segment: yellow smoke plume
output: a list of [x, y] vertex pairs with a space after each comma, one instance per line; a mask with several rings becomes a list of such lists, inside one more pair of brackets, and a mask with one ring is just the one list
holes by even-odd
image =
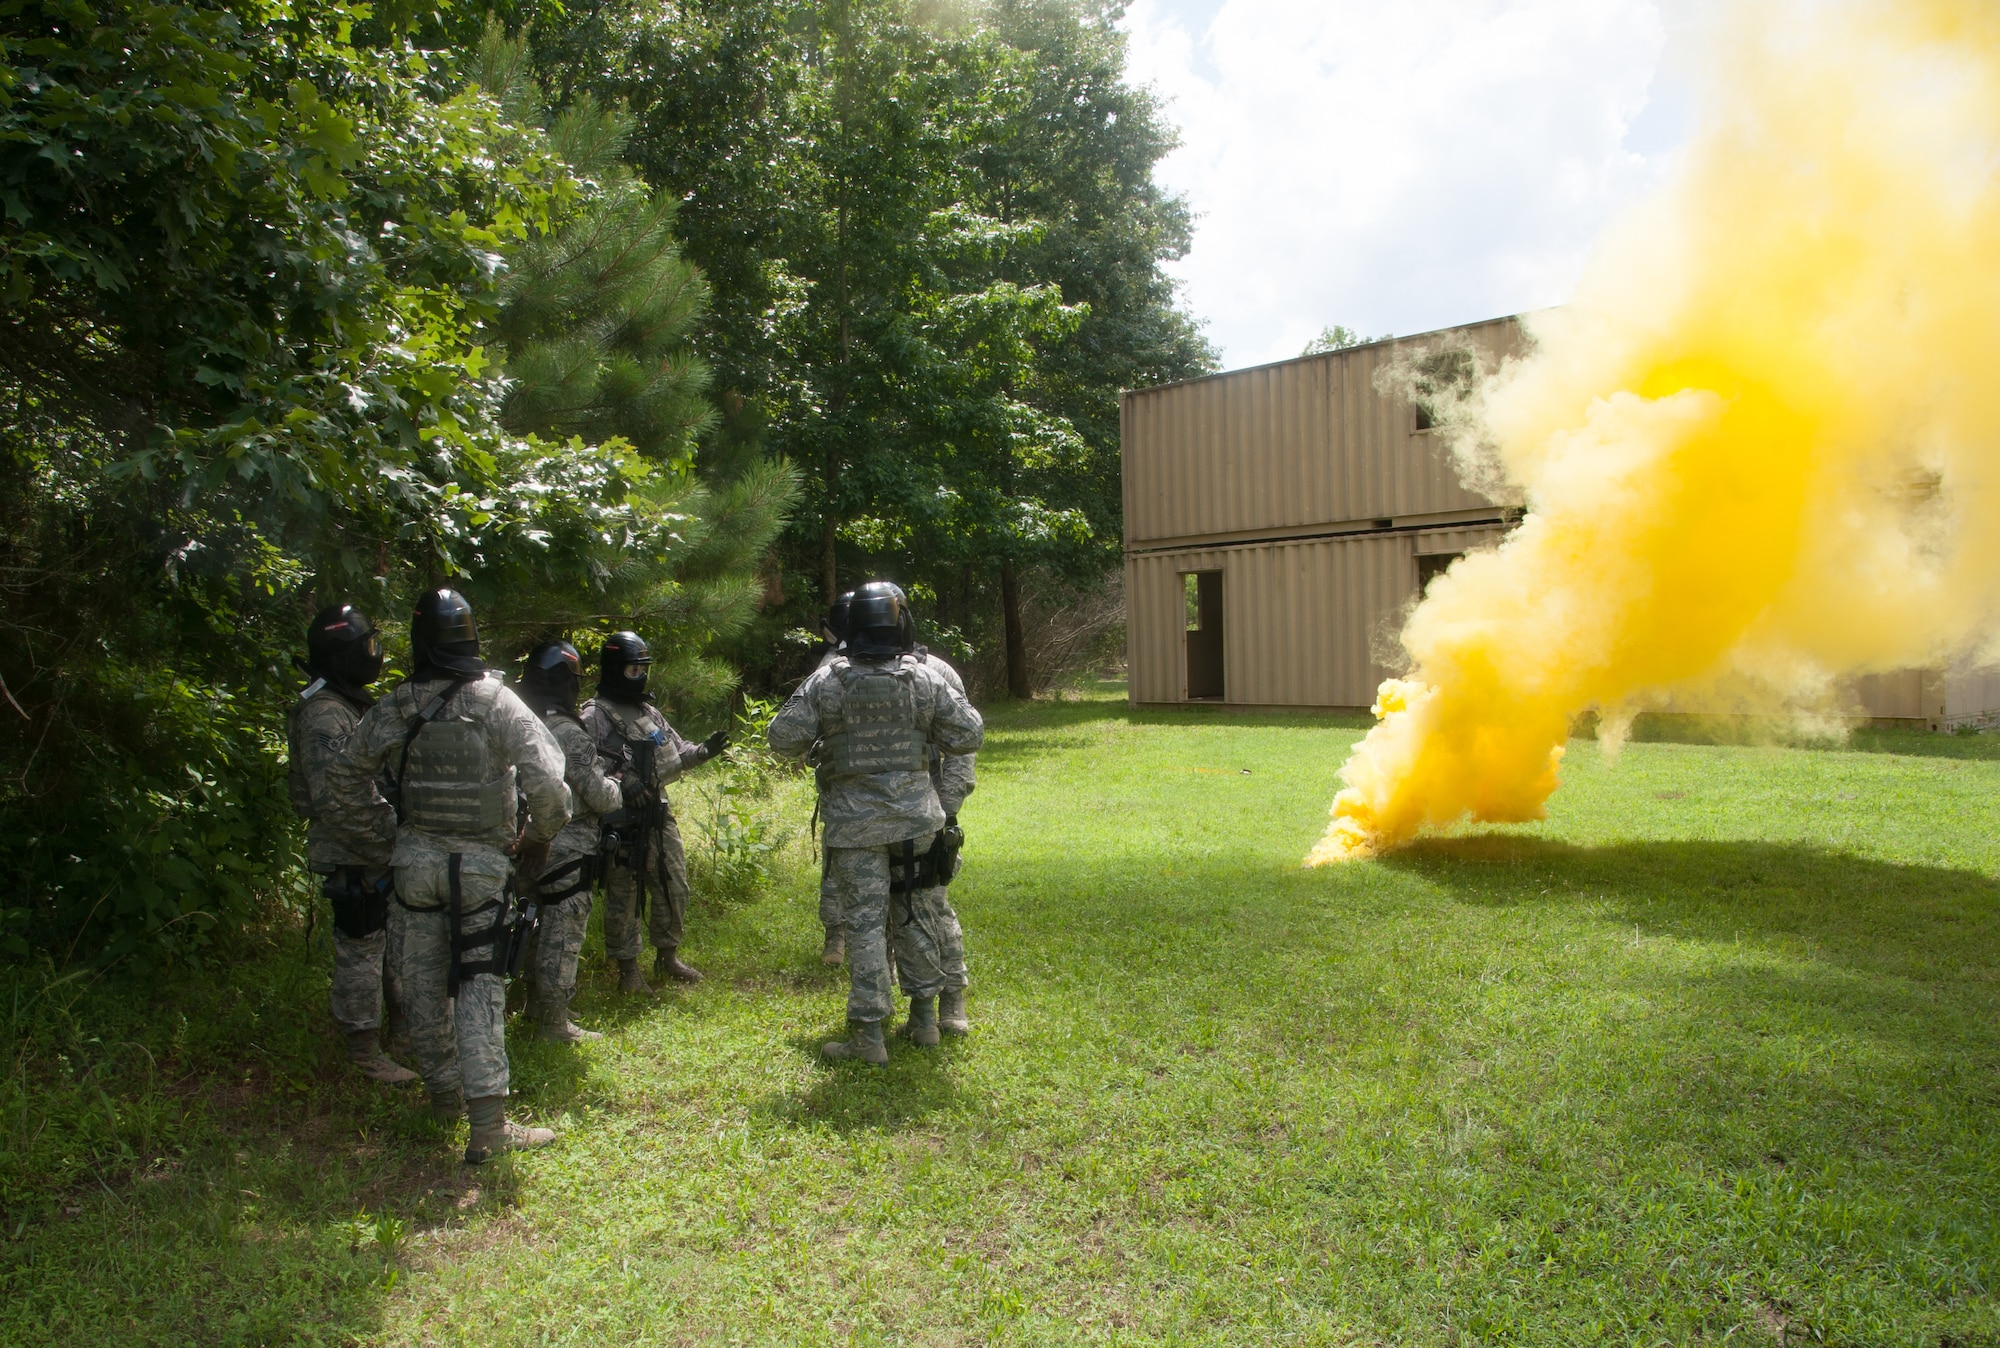
[[1644, 707], [1760, 696], [1759, 707], [1824, 708], [1838, 676], [1976, 655], [1990, 659], [2000, 596], [2000, 5], [1991, 0], [1774, 0], [1739, 4], [1708, 39], [1703, 124], [1672, 180], [1600, 244], [1573, 303], [1532, 323], [1535, 351], [1491, 380], [1464, 432], [1526, 494], [1527, 519], [1496, 552], [1467, 556], [1432, 584], [1401, 634], [1414, 672], [1381, 686], [1377, 724], [1345, 764], [1331, 824], [1309, 864], [1363, 857], [1455, 820], [1520, 821], [1543, 817], [1574, 718], [1594, 708], [1615, 728]]

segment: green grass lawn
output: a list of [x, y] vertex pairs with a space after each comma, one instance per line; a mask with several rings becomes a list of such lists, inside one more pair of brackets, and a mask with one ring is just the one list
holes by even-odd
[[[1438, 838], [1379, 863], [1302, 871], [1359, 723], [1128, 710], [1099, 700], [1004, 709], [992, 718], [957, 899], [973, 963], [972, 1040], [929, 1052], [898, 1045], [886, 1072], [818, 1062], [815, 1046], [840, 1031], [844, 975], [818, 965], [814, 880], [802, 854], [767, 900], [696, 907], [689, 950], [710, 980], [644, 1009], [617, 1003], [594, 956], [578, 1018], [610, 1033], [580, 1053], [515, 1042], [517, 1104], [565, 1134], [553, 1149], [470, 1172], [454, 1162], [462, 1141], [418, 1121], [414, 1100], [360, 1090], [340, 1073], [310, 964], [274, 954], [255, 999], [211, 997], [239, 1065], [178, 1079], [158, 1048], [108, 1074], [164, 1111], [159, 1137], [0, 1233], [0, 1341], [11, 1343], [1261, 1343], [2000, 1344], [2000, 760], [1995, 740], [1871, 733], [1845, 751], [1637, 742], [1614, 764], [1578, 740], [1547, 823]], [[191, 1023], [173, 1031], [218, 1062], [229, 1055]]]

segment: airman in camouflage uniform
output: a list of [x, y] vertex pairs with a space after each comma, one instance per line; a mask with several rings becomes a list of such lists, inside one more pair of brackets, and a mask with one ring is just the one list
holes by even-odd
[[572, 1044], [602, 1037], [571, 1023], [567, 1011], [575, 990], [579, 958], [590, 913], [600, 848], [600, 816], [621, 807], [620, 785], [600, 771], [596, 744], [577, 713], [581, 656], [566, 640], [543, 644], [530, 654], [522, 686], [522, 700], [539, 715], [563, 751], [573, 810], [570, 821], [550, 844], [548, 864], [539, 879], [540, 924], [530, 960], [532, 1012], [543, 1038]]
[[[856, 1058], [880, 1066], [889, 1060], [882, 1025], [892, 1012], [888, 918], [893, 870], [898, 888], [912, 885], [946, 818], [928, 770], [930, 745], [948, 755], [976, 752], [984, 736], [980, 716], [929, 664], [914, 655], [914, 625], [902, 591], [883, 581], [857, 589], [850, 611], [849, 651], [808, 677], [775, 716], [767, 733], [771, 749], [782, 757], [802, 760], [817, 749], [832, 768], [822, 801], [828, 858], [841, 898], [850, 982], [848, 1041], [825, 1044], [821, 1052], [832, 1058]], [[917, 947], [918, 924], [906, 921], [898, 933], [897, 958], [905, 969], [915, 971], [937, 963], [936, 955]], [[935, 1005], [922, 1006], [913, 998], [912, 1016], [934, 1021]]]
[[[822, 871], [819, 895], [819, 915], [824, 934], [821, 962], [837, 967], [845, 961], [845, 944], [841, 901], [831, 868], [831, 862], [822, 845]], [[850, 591], [839, 596], [829, 605], [822, 627], [828, 646], [816, 668], [824, 668], [842, 653], [846, 637], [848, 608], [854, 593]], [[830, 782], [830, 771], [825, 763], [813, 761], [816, 791], [822, 800]]]
[[597, 695], [582, 706], [581, 720], [595, 742], [602, 769], [619, 780], [623, 796], [623, 811], [603, 821], [619, 835], [620, 848], [606, 859], [604, 931], [607, 955], [619, 965], [621, 992], [651, 996], [652, 990], [639, 967], [642, 916], [655, 951], [655, 975], [685, 983], [699, 982], [703, 975], [679, 958], [689, 894], [684, 847], [665, 789], [686, 771], [708, 761], [728, 744], [722, 731], [698, 745], [683, 739], [667, 722], [644, 689], [651, 658], [645, 642], [634, 632], [619, 632], [608, 638], [602, 651]]
[[399, 1015], [396, 983], [387, 959], [388, 847], [376, 845], [348, 846], [325, 821], [330, 813], [328, 769], [344, 748], [353, 729], [374, 701], [366, 690], [382, 670], [381, 644], [373, 625], [360, 610], [345, 604], [324, 609], [308, 627], [306, 672], [313, 676], [288, 716], [289, 790], [294, 809], [307, 820], [307, 864], [320, 877], [334, 910], [331, 1015], [343, 1032], [350, 1062], [370, 1080], [399, 1086], [417, 1080], [416, 1074], [387, 1057], [380, 1043], [385, 1003], [393, 1019]]
[[[510, 1073], [504, 1042], [505, 956], [511, 930], [510, 851], [526, 876], [544, 873], [549, 846], [571, 813], [562, 751], [536, 716], [482, 664], [470, 606], [452, 590], [436, 590], [420, 599], [411, 630], [416, 672], [364, 715], [329, 776], [343, 833], [392, 839], [397, 896], [390, 917], [419, 1065], [438, 1117], [456, 1117], [461, 1102], [472, 1127], [465, 1160], [476, 1165], [503, 1151], [553, 1141], [550, 1130], [517, 1126], [504, 1118]], [[403, 822], [374, 786], [384, 769], [393, 769]], [[528, 818], [517, 834], [518, 808], [524, 800]]]
[[[947, 894], [950, 875], [912, 895], [909, 912], [902, 922], [916, 929], [896, 942], [903, 991], [911, 998], [912, 1017], [902, 1030], [920, 1045], [936, 1044], [939, 1030], [958, 1036], [970, 1033], [963, 998], [969, 983], [961, 924]], [[945, 830], [956, 831], [960, 808], [976, 787], [976, 753], [948, 754], [931, 745], [928, 771], [945, 817]], [[965, 695], [963, 680], [950, 664], [920, 647], [918, 654], [962, 699]], [[936, 997], [936, 1024], [918, 1018], [925, 1000]], [[905, 961], [900, 951], [912, 951], [915, 958]]]

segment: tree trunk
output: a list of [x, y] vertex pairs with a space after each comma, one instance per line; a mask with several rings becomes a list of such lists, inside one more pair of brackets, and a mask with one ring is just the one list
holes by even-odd
[[822, 558], [823, 578], [823, 602], [830, 606], [840, 592], [837, 586], [836, 545], [838, 524], [829, 506], [823, 522]]
[[1001, 583], [1004, 618], [1007, 682], [1010, 695], [1019, 699], [1029, 699], [1033, 691], [1029, 673], [1016, 570], [1013, 559], [1003, 560], [1001, 571]]

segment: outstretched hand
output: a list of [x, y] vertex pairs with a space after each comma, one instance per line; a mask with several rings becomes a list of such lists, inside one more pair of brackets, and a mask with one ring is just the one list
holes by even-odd
[[709, 757], [713, 758], [727, 748], [730, 742], [728, 732], [724, 730], [718, 730], [702, 742], [702, 746], [706, 751]]

